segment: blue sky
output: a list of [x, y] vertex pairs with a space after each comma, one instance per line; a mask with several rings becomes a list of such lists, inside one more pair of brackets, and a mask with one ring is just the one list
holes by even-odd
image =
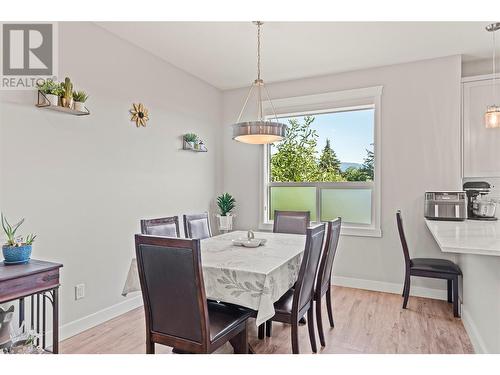
[[[315, 119], [311, 127], [316, 130], [319, 137], [317, 146], [318, 154], [324, 148], [327, 138], [330, 139], [331, 146], [336, 153], [341, 162], [346, 162], [363, 163], [363, 160], [366, 155], [366, 149], [372, 149], [374, 133], [374, 128], [373, 124], [374, 118], [374, 109], [361, 110], [321, 114], [314, 115]], [[300, 116], [298, 121], [303, 122], [303, 116]], [[288, 123], [288, 118], [283, 118], [283, 122]]]

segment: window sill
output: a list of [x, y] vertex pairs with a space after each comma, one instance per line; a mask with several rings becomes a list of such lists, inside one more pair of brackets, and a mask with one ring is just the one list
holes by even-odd
[[[382, 232], [380, 228], [366, 227], [358, 227], [354, 226], [342, 225], [341, 231], [341, 235], [350, 236], [365, 237], [369, 237], [382, 238]], [[273, 224], [268, 222], [269, 223], [260, 223], [258, 229], [264, 231], [273, 231]]]

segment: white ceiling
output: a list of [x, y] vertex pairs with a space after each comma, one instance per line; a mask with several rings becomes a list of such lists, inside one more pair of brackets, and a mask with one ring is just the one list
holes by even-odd
[[[266, 82], [280, 81], [401, 63], [458, 54], [463, 54], [465, 61], [491, 57], [492, 36], [483, 29], [488, 22], [311, 22], [265, 22], [262, 32], [262, 75]], [[247, 86], [256, 78], [256, 27], [250, 22], [99, 22], [100, 26], [220, 89], [226, 89]]]

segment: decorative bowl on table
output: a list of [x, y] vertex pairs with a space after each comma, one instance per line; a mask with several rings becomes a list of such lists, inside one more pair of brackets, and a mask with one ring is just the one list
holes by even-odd
[[30, 259], [32, 251], [32, 245], [12, 246], [5, 245], [1, 247], [4, 259], [4, 263], [8, 265], [20, 264], [27, 263]]
[[251, 248], [255, 248], [261, 246], [263, 246], [267, 241], [266, 239], [252, 238], [251, 239], [245, 238], [238, 238], [240, 239], [236, 239], [232, 240], [233, 245], [237, 246], [241, 246]]

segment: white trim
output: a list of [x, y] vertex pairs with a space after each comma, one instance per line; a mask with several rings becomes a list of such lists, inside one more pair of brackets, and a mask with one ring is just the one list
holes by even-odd
[[476, 81], [491, 80], [495, 77], [497, 79], [499, 79], [500, 77], [500, 73], [492, 74], [491, 72], [490, 74], [480, 75], [474, 76], [462, 77], [461, 82], [463, 83]]
[[[130, 311], [143, 305], [142, 295], [138, 295], [134, 297], [108, 307], [96, 312], [60, 326], [60, 330], [59, 334], [60, 338], [60, 342], [114, 318]], [[48, 348], [52, 345], [52, 331], [48, 331], [46, 336]]]
[[[332, 276], [332, 284], [339, 286], [376, 291], [389, 293], [393, 293], [401, 295], [404, 284], [379, 281], [338, 276]], [[447, 300], [447, 291], [443, 289], [435, 289], [417, 286], [411, 286], [410, 291], [410, 296], [415, 296], [436, 299], [443, 300]]]
[[473, 321], [471, 316], [465, 307], [462, 307], [462, 320], [463, 324], [473, 346], [475, 353], [484, 354], [489, 354], [490, 352], [488, 351], [483, 339], [482, 338], [477, 327]]
[[[280, 117], [295, 115], [304, 115], [308, 113], [326, 113], [338, 111], [359, 109], [369, 107], [374, 108], [374, 154], [375, 158], [374, 177], [372, 192], [372, 222], [369, 226], [363, 225], [358, 226], [354, 224], [344, 227], [341, 234], [345, 235], [382, 237], [381, 224], [381, 154], [382, 139], [381, 134], [381, 97], [383, 90], [383, 86], [375, 86], [371, 87], [354, 89], [303, 96], [275, 99], [273, 101], [274, 109], [268, 101], [262, 103], [264, 112], [266, 116], [276, 115]], [[269, 223], [265, 207], [268, 203], [268, 172], [264, 166], [268, 166], [268, 147], [263, 145], [260, 161], [260, 176], [259, 181], [260, 185], [259, 204], [259, 229], [269, 230]], [[318, 199], [317, 205], [321, 204]]]

